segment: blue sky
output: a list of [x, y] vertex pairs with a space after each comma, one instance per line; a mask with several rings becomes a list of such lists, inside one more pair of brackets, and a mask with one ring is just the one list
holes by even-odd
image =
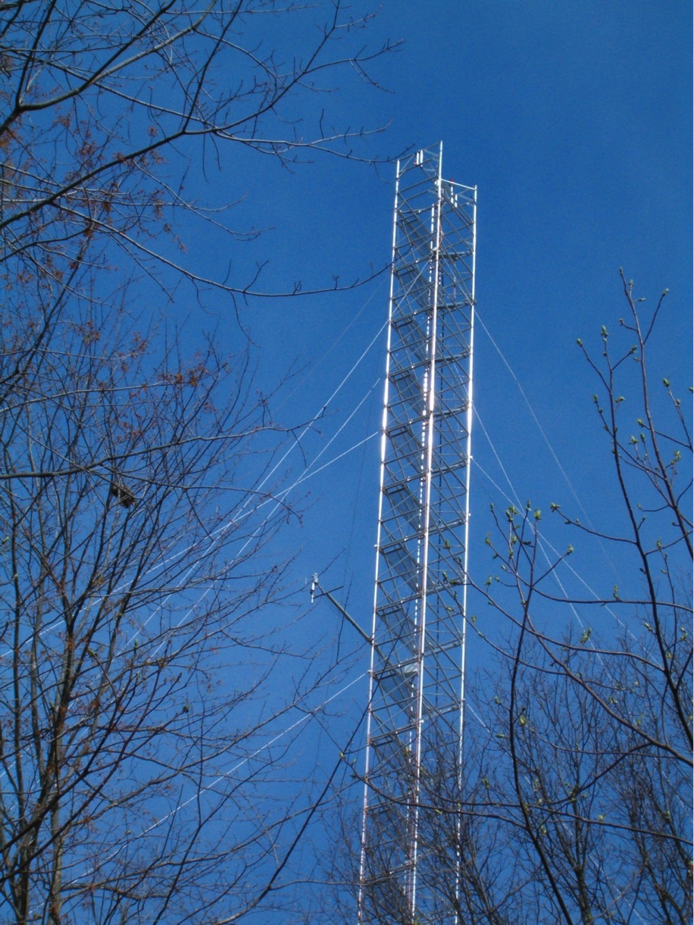
[[[555, 501], [607, 528], [618, 526], [615, 489], [605, 476], [608, 455], [591, 401], [595, 386], [575, 341], [579, 336], [599, 354], [601, 324], [614, 330], [625, 311], [619, 267], [652, 306], [666, 286], [670, 290], [652, 356], [656, 384], [666, 375], [683, 398], [691, 379], [691, 7], [683, 1], [609, 0], [558, 3], [547, 0], [391, 0], [383, 5], [363, 37], [376, 48], [385, 38], [404, 41], [400, 49], [373, 64], [373, 76], [386, 90], [373, 90], [345, 73], [342, 91], [316, 99], [335, 124], [389, 129], [365, 144], [363, 153], [382, 158], [444, 140], [444, 175], [479, 189], [477, 291], [479, 322], [476, 333], [475, 405], [490, 439], [475, 424], [470, 569], [479, 582], [491, 568], [485, 543], [489, 502], [508, 503], [483, 471], [509, 494], [507, 475], [521, 499], [545, 510]], [[287, 583], [303, 619], [296, 631], [311, 642], [323, 638], [326, 660], [345, 654], [345, 684], [367, 668], [367, 652], [324, 601], [310, 609], [305, 581], [317, 570], [365, 628], [371, 622], [378, 481], [377, 429], [380, 423], [388, 283], [384, 274], [373, 283], [342, 294], [294, 300], [252, 301], [240, 307], [240, 316], [256, 344], [257, 386], [267, 391], [290, 370], [295, 371], [275, 402], [277, 419], [289, 425], [311, 420], [350, 371], [354, 371], [323, 417], [281, 467], [289, 485], [322, 450], [318, 466], [347, 454], [297, 488], [292, 496], [303, 511], [301, 527], [292, 524], [280, 537], [274, 555], [296, 555]], [[234, 222], [269, 229], [256, 242], [215, 253], [204, 236], [190, 243], [190, 259], [213, 269], [228, 265], [241, 277], [258, 261], [270, 260], [262, 276], [267, 287], [281, 289], [301, 278], [307, 288], [364, 276], [390, 258], [394, 166], [386, 164], [377, 169], [322, 156], [291, 173], [269, 160], [245, 153], [223, 162], [214, 182], [220, 197], [239, 201]], [[619, 560], [606, 570], [600, 550], [578, 547], [574, 565], [599, 592], [625, 579]], [[208, 306], [211, 320], [219, 318], [219, 340], [234, 350], [239, 333], [227, 307]], [[338, 709], [355, 719], [366, 696], [365, 683], [355, 685]], [[567, 543], [559, 525], [547, 523], [550, 541]], [[484, 660], [473, 642], [469, 656], [473, 666]]]
[[[619, 267], [651, 305], [666, 286], [670, 291], [653, 358], [655, 371], [687, 387], [691, 365], [691, 176], [690, 9], [683, 3], [440, 2], [427, 4], [405, 0], [384, 5], [365, 34], [375, 47], [384, 37], [404, 41], [401, 49], [375, 63], [373, 75], [388, 92], [345, 82], [343, 91], [325, 102], [335, 122], [389, 128], [366, 148], [377, 156], [444, 140], [444, 174], [479, 189], [477, 289], [479, 317], [514, 372], [583, 506], [598, 512], [605, 508], [600, 433], [592, 408], [593, 380], [575, 344], [578, 335], [598, 350], [601, 324], [616, 325], [623, 312]], [[292, 173], [250, 156], [240, 170], [224, 169], [219, 179], [231, 178], [231, 196], [244, 196], [238, 219], [273, 228], [235, 258], [241, 263], [270, 257], [265, 277], [269, 288], [301, 279], [308, 287], [364, 275], [389, 260], [394, 169], [386, 164], [377, 170], [324, 157]], [[387, 315], [387, 280], [342, 295], [249, 304], [241, 314], [259, 348], [259, 381], [270, 383], [290, 367], [303, 370], [285, 391], [277, 417], [288, 422], [311, 419], [377, 334]], [[304, 484], [311, 502], [299, 540], [305, 577], [339, 557], [331, 576], [332, 584], [348, 583], [365, 625], [371, 601], [377, 494], [377, 447], [374, 440]], [[568, 499], [571, 493], [502, 358], [478, 324], [475, 369], [477, 410], [518, 493], [539, 506]], [[379, 427], [381, 387], [384, 345], [378, 341], [331, 406], [308, 453], [318, 452], [341, 426], [345, 428], [321, 458], [321, 464], [353, 446]], [[482, 547], [491, 484], [478, 476], [473, 500], [472, 569], [488, 567]], [[473, 437], [475, 460], [499, 482], [503, 477], [479, 426]], [[344, 422], [362, 400], [363, 406], [348, 425]], [[304, 464], [296, 453], [297, 475]]]

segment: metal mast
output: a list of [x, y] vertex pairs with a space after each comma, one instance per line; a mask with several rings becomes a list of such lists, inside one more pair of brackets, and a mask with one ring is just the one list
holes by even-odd
[[451, 920], [458, 886], [449, 869], [444, 890], [436, 871], [435, 843], [443, 812], [435, 808], [436, 793], [455, 794], [462, 761], [466, 592], [468, 536], [475, 252], [476, 189], [442, 179], [442, 144], [398, 162], [396, 187], [388, 343], [382, 435], [380, 495], [359, 894], [360, 924], [436, 925]]

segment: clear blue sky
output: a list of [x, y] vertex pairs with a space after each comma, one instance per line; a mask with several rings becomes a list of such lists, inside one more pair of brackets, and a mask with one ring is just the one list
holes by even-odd
[[[591, 403], [594, 385], [574, 343], [578, 335], [599, 349], [599, 330], [623, 315], [618, 268], [634, 279], [638, 292], [652, 303], [666, 286], [670, 289], [653, 368], [686, 388], [691, 370], [691, 10], [685, 2], [516, 3], [497, 0], [426, 3], [401, 0], [384, 5], [364, 37], [376, 46], [386, 37], [403, 40], [402, 49], [376, 63], [373, 74], [388, 91], [377, 92], [346, 79], [343, 93], [321, 100], [337, 123], [389, 128], [367, 150], [380, 155], [444, 140], [444, 174], [479, 189], [477, 289], [479, 315], [514, 371], [586, 511], [602, 511], [609, 495], [597, 492], [604, 463]], [[236, 257], [238, 267], [268, 257], [267, 285], [330, 283], [333, 272], [344, 281], [389, 261], [394, 168], [373, 169], [324, 158], [292, 174], [250, 157], [243, 167], [221, 173], [233, 197], [245, 196], [238, 218], [274, 229]], [[387, 279], [339, 297], [251, 304], [242, 314], [260, 348], [260, 382], [270, 382], [290, 366], [306, 369], [292, 383], [278, 416], [286, 421], [307, 420], [320, 408], [381, 327], [387, 315]], [[331, 575], [332, 584], [348, 583], [362, 622], [369, 622], [377, 493], [377, 449], [374, 441], [304, 484], [312, 499], [297, 541], [307, 548], [296, 581], [341, 556]], [[569, 499], [569, 490], [508, 371], [480, 325], [477, 330], [475, 391], [478, 410], [517, 492], [540, 506]], [[376, 344], [334, 404], [309, 452], [318, 452], [364, 397], [362, 409], [320, 459], [324, 463], [378, 429], [382, 386], [365, 398], [384, 368], [383, 340]], [[483, 514], [493, 490], [485, 479], [476, 479], [471, 568], [485, 570]], [[473, 438], [475, 460], [499, 482], [503, 477], [479, 426]], [[304, 462], [297, 453], [293, 463], [299, 475]]]
[[[519, 380], [581, 504], [594, 522], [609, 526], [615, 493], [603, 479], [607, 456], [590, 398], [595, 386], [575, 344], [578, 335], [599, 352], [601, 324], [614, 328], [624, 312], [618, 271], [620, 266], [651, 305], [666, 286], [670, 290], [652, 362], [656, 378], [667, 376], [684, 396], [691, 379], [691, 112], [691, 6], [683, 0], [587, 0], [558, 3], [553, 0], [389, 0], [363, 36], [376, 47], [386, 37], [404, 42], [401, 50], [375, 63], [373, 75], [387, 90], [362, 87], [346, 74], [343, 93], [320, 99], [337, 125], [390, 126], [365, 149], [382, 156], [444, 140], [444, 174], [479, 189], [477, 287], [479, 315]], [[273, 230], [232, 255], [234, 273], [270, 257], [265, 276], [269, 288], [302, 279], [306, 285], [330, 284], [333, 273], [346, 281], [390, 260], [394, 167], [369, 168], [324, 157], [292, 174], [263, 159], [247, 156], [224, 165], [216, 180], [227, 199], [243, 198], [237, 220]], [[242, 318], [258, 346], [258, 387], [268, 388], [290, 367], [300, 371], [284, 391], [276, 416], [288, 424], [312, 419], [377, 334], [388, 314], [386, 277], [341, 296], [319, 296], [300, 301], [254, 302], [242, 308]], [[291, 526], [277, 545], [277, 557], [301, 549], [288, 579], [300, 607], [309, 609], [303, 581], [319, 570], [327, 587], [346, 586], [340, 593], [364, 627], [369, 625], [373, 582], [378, 476], [377, 442], [372, 440], [306, 482], [294, 497], [310, 492], [301, 530]], [[577, 510], [571, 492], [506, 367], [480, 325], [476, 332], [475, 401], [492, 443], [475, 427], [472, 450], [477, 464], [501, 486], [504, 479], [495, 451], [520, 497], [546, 510], [552, 500]], [[306, 459], [296, 450], [282, 467], [296, 476], [344, 425], [317, 465], [331, 460], [378, 430], [381, 412], [384, 341], [379, 338], [305, 445]], [[479, 472], [472, 483], [471, 574], [481, 581], [490, 567], [484, 540], [489, 500], [506, 501]], [[297, 631], [311, 640], [323, 635], [328, 660], [337, 652], [338, 617], [325, 603], [309, 611]], [[599, 558], [587, 551], [580, 565], [601, 590], [615, 580], [602, 574]], [[204, 238], [191, 247], [191, 260], [226, 263], [230, 255], [209, 255]], [[223, 320], [219, 334], [233, 346], [238, 332]], [[355, 711], [367, 688], [361, 686], [343, 709]], [[359, 650], [358, 639], [344, 629], [342, 648]]]

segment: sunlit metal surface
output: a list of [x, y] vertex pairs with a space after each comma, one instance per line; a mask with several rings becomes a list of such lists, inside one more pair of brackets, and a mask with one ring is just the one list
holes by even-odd
[[[359, 923], [397, 923], [401, 925], [433, 925], [452, 920], [454, 899], [433, 888], [435, 860], [429, 836], [441, 813], [432, 799], [442, 774], [455, 774], [462, 761], [466, 590], [468, 535], [475, 254], [476, 189], [443, 178], [441, 144], [399, 162], [397, 170], [389, 326], [382, 437], [381, 476], [366, 769], [360, 873]], [[455, 782], [446, 781], [446, 793], [455, 793]]]

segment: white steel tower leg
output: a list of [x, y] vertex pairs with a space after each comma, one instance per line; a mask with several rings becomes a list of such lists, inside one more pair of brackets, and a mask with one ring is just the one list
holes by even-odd
[[461, 782], [463, 721], [465, 623], [467, 572], [475, 248], [476, 190], [442, 178], [442, 145], [399, 162], [397, 171], [386, 375], [382, 431], [380, 493], [360, 875], [359, 923], [391, 923], [401, 925], [435, 925], [452, 920], [458, 881], [448, 891], [439, 887], [436, 866], [437, 793], [446, 792], [448, 801]]

